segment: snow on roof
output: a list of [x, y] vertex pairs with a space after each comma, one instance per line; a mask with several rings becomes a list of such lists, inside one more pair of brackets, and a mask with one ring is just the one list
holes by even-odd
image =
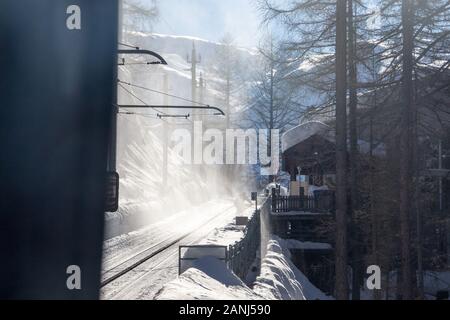
[[[335, 143], [334, 129], [328, 125], [322, 122], [318, 121], [311, 121], [299, 125], [291, 129], [284, 133], [281, 139], [282, 145], [282, 152], [286, 151], [298, 144], [302, 142], [315, 135], [318, 135], [333, 143]], [[358, 141], [358, 148], [361, 153], [368, 154], [370, 150], [370, 143], [364, 140], [360, 139]], [[386, 154], [385, 145], [380, 142], [373, 150], [373, 154], [377, 156], [383, 156]]]
[[284, 133], [281, 139], [282, 141], [282, 152], [284, 152], [298, 144], [306, 140], [312, 136], [317, 135], [321, 136], [329, 141], [334, 143], [333, 129], [329, 126], [319, 121], [311, 121], [299, 125], [291, 129]]

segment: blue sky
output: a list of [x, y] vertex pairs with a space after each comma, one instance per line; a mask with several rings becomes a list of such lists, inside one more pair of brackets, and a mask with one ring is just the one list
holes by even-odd
[[234, 37], [236, 44], [249, 47], [257, 45], [262, 34], [260, 14], [255, 6], [255, 0], [158, 0], [160, 15], [159, 21], [154, 27], [154, 32], [168, 34], [194, 36], [213, 41], [219, 41], [226, 32], [230, 33]]

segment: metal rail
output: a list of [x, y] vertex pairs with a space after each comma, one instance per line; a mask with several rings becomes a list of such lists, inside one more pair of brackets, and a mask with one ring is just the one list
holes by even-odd
[[[150, 259], [160, 254], [182, 240], [192, 234], [192, 232], [198, 229], [212, 221], [223, 214], [226, 211], [234, 206], [230, 206], [230, 207], [220, 212], [209, 219], [193, 230], [186, 233], [176, 238], [172, 241], [166, 245], [161, 248], [154, 251], [142, 258], [110, 277], [106, 279], [101, 282], [100, 287], [102, 288], [125, 275], [137, 267], [141, 265]], [[107, 271], [107, 273], [118, 267], [124, 264], [129, 261], [134, 259], [140, 255], [144, 252], [148, 251], [154, 248], [154, 245], [148, 249], [143, 251], [136, 255], [126, 260]]]
[[209, 110], [213, 110], [217, 111], [220, 115], [225, 116], [225, 113], [219, 108], [207, 105], [205, 106], [193, 106], [177, 105], [173, 106], [159, 105], [118, 105], [118, 108], [135, 109], [143, 109], [147, 108], [156, 109], [198, 109]]
[[129, 55], [134, 54], [140, 54], [149, 55], [158, 59], [159, 61], [152, 64], [158, 64], [167, 65], [167, 63], [165, 59], [160, 55], [154, 52], [149, 50], [137, 49], [119, 49], [118, 52], [118, 54], [125, 54]]

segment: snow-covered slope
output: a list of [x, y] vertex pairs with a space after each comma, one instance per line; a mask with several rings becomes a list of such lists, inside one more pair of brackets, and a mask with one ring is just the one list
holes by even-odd
[[[217, 65], [221, 63], [218, 57], [223, 45], [219, 43], [213, 42], [198, 38], [183, 36], [176, 36], [133, 32], [126, 35], [126, 42], [144, 49], [151, 50], [161, 54], [168, 63], [168, 66], [161, 67], [153, 66], [132, 65], [126, 66], [126, 70], [133, 75], [133, 79], [142, 85], [149, 86], [151, 85], [152, 89], [163, 90], [162, 73], [169, 73], [169, 92], [175, 95], [191, 99], [191, 64], [190, 62], [193, 45], [195, 45], [197, 55], [196, 59], [201, 61], [197, 64], [197, 81], [199, 81], [200, 74], [202, 74], [205, 82], [204, 93], [204, 102], [213, 105], [220, 107], [224, 107], [224, 95], [222, 91], [225, 81], [223, 76], [217, 74]], [[233, 54], [240, 62], [240, 66], [250, 67], [254, 62], [256, 54], [256, 50], [241, 48], [235, 48]], [[163, 96], [159, 94], [152, 94], [146, 92], [147, 98], [152, 99], [154, 103], [163, 103]], [[242, 102], [237, 100], [234, 93], [231, 104], [238, 107]], [[147, 62], [152, 59], [146, 57], [137, 57], [139, 61]], [[242, 78], [245, 82], [246, 77], [251, 77], [248, 73], [242, 70]], [[182, 101], [170, 98], [168, 102], [181, 104]], [[199, 94], [200, 88], [197, 89], [197, 101], [200, 99]]]
[[161, 291], [155, 297], [156, 300], [254, 300], [263, 299], [263, 297], [257, 295], [249, 288], [235, 275], [231, 271], [227, 269], [226, 265], [221, 261], [211, 257], [206, 257], [196, 261], [195, 267], [189, 269], [177, 279], [165, 285]]
[[[202, 62], [208, 63], [214, 60], [217, 48], [223, 44], [209, 41], [201, 38], [186, 36], [178, 36], [150, 33], [132, 32], [127, 34], [127, 41], [131, 41], [134, 46], [137, 42], [141, 46], [163, 54], [168, 53], [175, 54], [186, 59], [186, 55], [191, 53], [192, 43], [195, 42], [197, 50], [203, 60]], [[251, 58], [257, 54], [257, 49], [238, 47], [237, 50], [242, 53], [243, 53], [242, 58]]]
[[253, 289], [255, 293], [268, 299], [283, 300], [328, 300], [332, 299], [312, 284], [304, 274], [295, 266], [291, 260], [291, 255], [289, 249], [292, 245], [297, 246], [302, 246], [303, 244], [294, 240], [289, 240], [292, 243], [272, 235], [272, 240], [269, 241], [267, 247], [267, 253], [262, 262], [261, 268], [261, 272], [256, 281]]

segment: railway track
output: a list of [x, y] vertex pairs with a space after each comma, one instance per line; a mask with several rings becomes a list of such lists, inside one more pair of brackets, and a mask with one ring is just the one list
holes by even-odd
[[[235, 206], [231, 206], [221, 211], [193, 229], [179, 236], [169, 238], [159, 242], [129, 258], [123, 261], [117, 265], [104, 272], [102, 276], [103, 279], [100, 286], [102, 288], [112, 283], [118, 279], [124, 276], [149, 260], [162, 253], [176, 244], [186, 238], [190, 235], [196, 230], [203, 227], [221, 215], [234, 207]], [[114, 272], [114, 274], [110, 276], [104, 276]], [[122, 269], [116, 272], [113, 271], [117, 269]], [[160, 245], [164, 243], [165, 243], [161, 248]]]

